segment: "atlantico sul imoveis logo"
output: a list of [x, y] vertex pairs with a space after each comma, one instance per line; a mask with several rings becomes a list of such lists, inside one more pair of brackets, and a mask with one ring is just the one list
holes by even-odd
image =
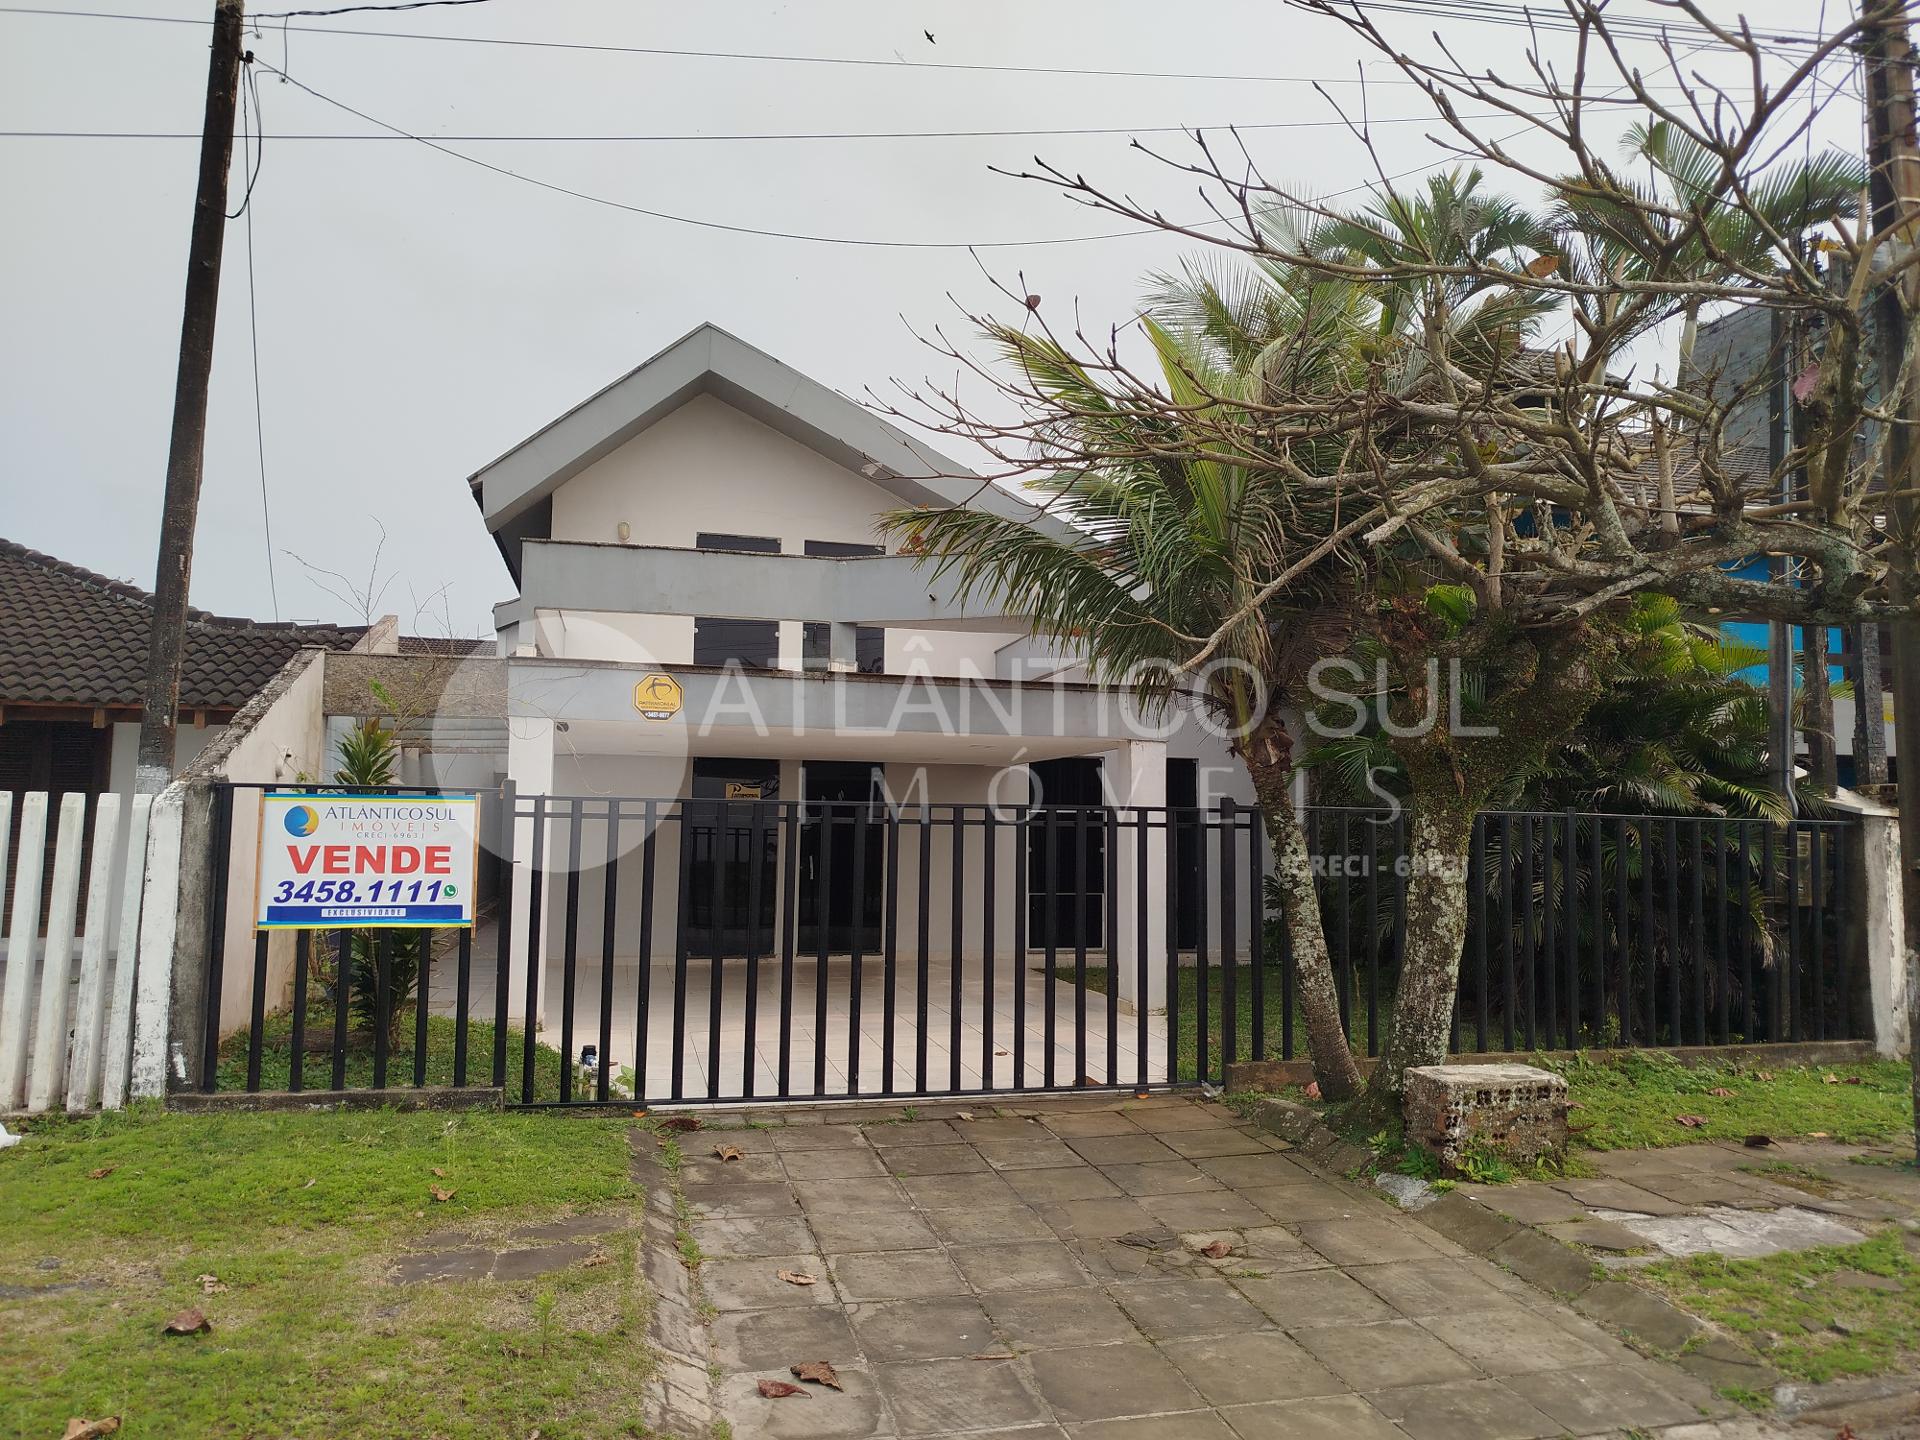
[[289, 834], [298, 837], [312, 836], [318, 828], [319, 818], [316, 810], [312, 806], [301, 805], [293, 807], [286, 811], [283, 823]]

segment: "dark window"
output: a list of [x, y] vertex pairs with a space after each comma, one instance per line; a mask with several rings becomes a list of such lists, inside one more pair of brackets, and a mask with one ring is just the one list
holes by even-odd
[[720, 550], [778, 554], [780, 550], [780, 541], [776, 538], [729, 534], [720, 532], [699, 532], [696, 537], [696, 548], [703, 550]]
[[[858, 626], [855, 639], [855, 668], [858, 673], [879, 674], [885, 670], [885, 631], [884, 627]], [[802, 669], [827, 669], [830, 661], [830, 626], [823, 622], [808, 622], [803, 629]], [[857, 558], [882, 556], [886, 551], [878, 544], [809, 540], [803, 543], [804, 555], [820, 558]]]
[[773, 944], [778, 868], [779, 799], [779, 763], [772, 760], [705, 757], [692, 760], [691, 797], [683, 802], [686, 881], [686, 907], [681, 918], [687, 947], [692, 955], [737, 955], [746, 953], [750, 940], [756, 952], [764, 954]]
[[1191, 950], [1197, 945], [1200, 908], [1202, 904], [1200, 862], [1206, 837], [1202, 815], [1198, 808], [1198, 760], [1171, 756], [1167, 761], [1166, 794], [1173, 851], [1174, 892], [1171, 899], [1175, 907], [1175, 944], [1178, 949]]
[[1097, 758], [1075, 757], [1034, 762], [1029, 767], [1033, 813], [1028, 835], [1029, 933], [1034, 946], [1070, 947], [1083, 941], [1090, 948], [1102, 947], [1106, 875], [1106, 812], [1101, 763]]
[[[704, 617], [695, 618], [693, 664], [723, 666], [733, 661], [747, 668], [775, 668], [778, 657], [778, 627], [775, 621]], [[702, 531], [696, 535], [697, 549], [777, 554], [781, 543], [775, 538]]]
[[775, 668], [778, 655], [778, 627], [776, 622], [698, 617], [695, 622], [693, 663], [697, 665], [722, 666], [734, 661], [747, 668]]
[[[49, 798], [41, 898], [41, 924], [44, 929], [52, 895], [51, 878], [56, 849], [60, 800], [65, 794], [77, 792], [92, 798], [106, 788], [112, 731], [111, 727], [94, 728], [89, 722], [57, 722], [10, 720], [0, 726], [0, 792], [13, 791], [17, 797], [4, 853], [17, 856], [23, 814], [19, 799], [24, 791], [45, 791]], [[3, 914], [10, 917], [12, 892], [17, 866], [7, 867]], [[91, 847], [91, 825], [83, 843], [82, 865], [88, 866]]]

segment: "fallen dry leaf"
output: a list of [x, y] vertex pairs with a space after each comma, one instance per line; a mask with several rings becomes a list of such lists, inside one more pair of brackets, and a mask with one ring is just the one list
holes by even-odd
[[1807, 1138], [1814, 1139], [1822, 1139], [1829, 1138], [1828, 1132], [1809, 1132]]
[[431, 1170], [431, 1174], [437, 1178], [445, 1178], [446, 1172], [442, 1167], [434, 1166]]
[[1216, 1260], [1225, 1258], [1233, 1251], [1230, 1243], [1224, 1240], [1216, 1240], [1198, 1249], [1198, 1253], [1208, 1258]]
[[181, 1311], [168, 1320], [163, 1328], [163, 1334], [182, 1336], [210, 1332], [213, 1326], [201, 1310], [194, 1308]]
[[811, 1274], [783, 1269], [776, 1271], [777, 1278], [794, 1286], [810, 1286], [817, 1283], [816, 1277]]
[[803, 1387], [785, 1381], [766, 1379], [761, 1379], [758, 1383], [758, 1391], [764, 1398], [783, 1398], [792, 1397], [811, 1398]]
[[1773, 1072], [1763, 1071], [1755, 1071], [1754, 1078], [1763, 1082], [1770, 1082], [1775, 1078]]
[[741, 1160], [745, 1154], [739, 1147], [729, 1144], [715, 1145], [713, 1154], [724, 1163]]
[[700, 1130], [703, 1126], [703, 1120], [697, 1116], [671, 1116], [661, 1122], [662, 1128], [668, 1131], [684, 1133]]
[[972, 1122], [975, 1117], [970, 1111], [958, 1111], [956, 1118], [965, 1122]]
[[1319, 1084], [1315, 1081], [1308, 1083], [1303, 1092], [1305, 1098], [1309, 1100], [1317, 1100], [1321, 1098], [1321, 1093]]
[[417, 1209], [413, 1214], [413, 1218], [419, 1219], [424, 1217], [425, 1212], [421, 1209]]
[[798, 1363], [790, 1366], [791, 1373], [801, 1381], [817, 1383], [839, 1390], [844, 1389], [832, 1364], [826, 1361]]
[[213, 1294], [226, 1292], [230, 1288], [214, 1274], [206, 1273], [195, 1277], [204, 1294]]
[[606, 1251], [596, 1251], [580, 1262], [581, 1268], [594, 1268], [611, 1263], [611, 1257]]
[[1686, 1114], [1673, 1116], [1674, 1122], [1688, 1128], [1699, 1128], [1709, 1123], [1706, 1117]]
[[1707, 1092], [1711, 1096], [1726, 1098], [1732, 1097], [1736, 1092], [1726, 1087], [1714, 1087]]
[[318, 1181], [314, 1178], [309, 1178], [301, 1188], [302, 1190], [313, 1188]]
[[89, 1172], [89, 1179], [97, 1180], [105, 1178], [114, 1172], [118, 1167], [113, 1164], [95, 1169]]
[[60, 1440], [95, 1440], [116, 1433], [121, 1427], [120, 1416], [111, 1416], [89, 1421], [80, 1417], [70, 1418]]
[[1838, 1077], [1831, 1072], [1825, 1072], [1822, 1077], [1823, 1084], [1833, 1085], [1841, 1083]]
[[436, 1186], [430, 1187], [430, 1193], [434, 1201], [438, 1203], [444, 1203], [450, 1201], [456, 1193], [454, 1190]]

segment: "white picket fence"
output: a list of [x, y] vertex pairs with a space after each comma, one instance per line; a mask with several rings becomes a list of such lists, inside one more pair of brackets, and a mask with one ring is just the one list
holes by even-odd
[[[98, 795], [90, 818], [84, 794], [60, 797], [51, 876], [44, 873], [50, 802], [46, 793], [0, 794], [0, 894], [12, 859], [14, 881], [0, 1000], [0, 1112], [120, 1108], [132, 1092], [137, 967], [152, 796]], [[11, 858], [7, 854], [17, 797], [21, 824]], [[50, 893], [44, 937], [40, 926], [43, 892]]]

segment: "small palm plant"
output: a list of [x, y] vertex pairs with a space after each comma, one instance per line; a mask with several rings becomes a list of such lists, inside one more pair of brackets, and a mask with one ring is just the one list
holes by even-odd
[[[392, 947], [387, 967], [385, 1018], [390, 1046], [399, 1042], [403, 1009], [414, 996], [430, 932], [422, 929], [351, 930], [348, 947], [350, 993], [349, 1006], [357, 1031], [370, 1036], [380, 1023], [379, 964], [383, 942]], [[334, 784], [351, 789], [381, 789], [394, 784], [398, 747], [395, 733], [374, 716], [361, 719], [337, 742]]]

